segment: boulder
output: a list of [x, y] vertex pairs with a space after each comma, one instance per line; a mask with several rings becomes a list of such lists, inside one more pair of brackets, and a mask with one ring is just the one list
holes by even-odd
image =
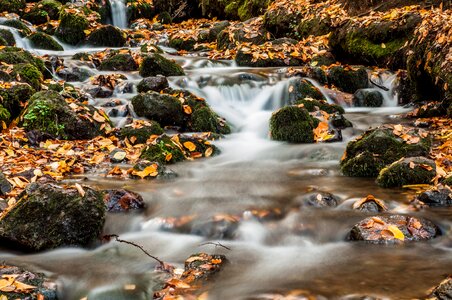
[[295, 104], [297, 100], [306, 98], [310, 98], [318, 100], [325, 100], [325, 98], [319, 89], [312, 84], [311, 82], [306, 79], [300, 78], [295, 78], [290, 81], [288, 89], [289, 97], [289, 104]]
[[142, 77], [147, 77], [161, 75], [166, 76], [181, 76], [185, 75], [184, 70], [178, 64], [171, 60], [167, 59], [161, 55], [157, 53], [153, 53], [145, 56], [139, 68], [139, 72]]
[[2, 46], [15, 46], [16, 42], [14, 37], [10, 30], [4, 29], [0, 29], [0, 38], [1, 38], [3, 42]]
[[14, 28], [19, 29], [22, 34], [27, 35], [31, 33], [31, 30], [25, 24], [25, 23], [18, 19], [8, 19], [3, 22], [2, 25]]
[[143, 144], [153, 135], [159, 135], [163, 134], [163, 130], [158, 123], [154, 121], [151, 121], [138, 127], [131, 124], [131, 126], [126, 126], [120, 129], [119, 134], [119, 138], [123, 139], [127, 138], [132, 144]]
[[435, 224], [428, 220], [409, 216], [399, 215], [392, 215], [388, 216], [376, 216], [367, 218], [361, 221], [352, 228], [349, 237], [350, 240], [358, 240], [381, 244], [389, 244], [402, 243], [412, 241], [420, 241], [432, 239], [441, 234], [440, 230]]
[[152, 77], [147, 77], [140, 81], [138, 85], [137, 86], [137, 91], [140, 93], [145, 93], [149, 91], [152, 91], [159, 92], [164, 89], [170, 86], [169, 85], [167, 78], [163, 76], [154, 76]]
[[20, 78], [21, 81], [29, 84], [33, 89], [37, 91], [41, 89], [41, 84], [43, 80], [43, 75], [39, 69], [35, 66], [32, 64], [28, 63], [24, 63], [22, 64], [18, 64], [14, 65], [13, 70], [13, 76], [17, 78]]
[[434, 161], [423, 157], [411, 157], [409, 158], [405, 158], [395, 162], [381, 170], [376, 181], [379, 186], [388, 188], [389, 187], [400, 187], [411, 184], [429, 184], [436, 175], [436, 165]]
[[0, 10], [1, 12], [18, 13], [20, 12], [20, 10], [24, 9], [26, 5], [26, 1], [24, 0], [0, 0]]
[[324, 192], [316, 192], [314, 193], [310, 193], [301, 197], [297, 198], [297, 205], [299, 201], [300, 206], [314, 207], [317, 208], [331, 207], [335, 207], [340, 203], [340, 199], [334, 195], [330, 193]]
[[34, 48], [47, 50], [58, 51], [62, 51], [64, 50], [62, 46], [49, 35], [45, 33], [41, 32], [36, 32], [29, 36], [28, 39], [29, 39], [31, 44]]
[[418, 195], [417, 196], [415, 200], [421, 202], [426, 205], [430, 207], [448, 207], [452, 206], [452, 190], [451, 188], [447, 186], [443, 186], [443, 187], [436, 188], [425, 191]]
[[35, 57], [29, 52], [20, 48], [12, 47], [6, 47], [0, 50], [0, 61], [9, 64], [31, 64], [37, 68], [41, 73], [45, 74], [45, 66], [43, 61], [39, 58]]
[[[10, 88], [4, 88], [0, 89], [0, 95], [2, 98], [2, 107], [7, 111], [10, 116], [10, 118], [14, 119], [18, 117], [23, 108], [25, 104], [35, 92], [35, 91], [29, 84], [25, 83], [11, 82]], [[3, 120], [8, 124], [5, 119]]]
[[286, 141], [290, 143], [311, 143], [315, 142], [314, 137], [313, 129], [315, 129], [319, 123], [317, 119], [310, 116], [309, 112], [305, 108], [297, 106], [286, 106], [275, 112], [273, 114], [270, 120], [270, 135], [273, 140], [282, 141]]
[[103, 60], [99, 67], [99, 70], [110, 71], [134, 71], [138, 70], [138, 65], [132, 56], [133, 55], [127, 54], [123, 54], [119, 53], [112, 56]]
[[[366, 131], [363, 135], [348, 143], [345, 153], [341, 162], [341, 169], [344, 174], [348, 176], [359, 177], [376, 177], [384, 167], [398, 160], [403, 157], [427, 156], [430, 149], [431, 142], [426, 133], [421, 129], [406, 127], [400, 125], [392, 126], [387, 125]], [[397, 130], [402, 128], [402, 131]]]
[[355, 92], [353, 96], [353, 106], [358, 107], [381, 107], [383, 104], [384, 98], [380, 91], [377, 90], [372, 88], [369, 88], [365, 89], [360, 89]]
[[145, 208], [145, 203], [141, 195], [131, 191], [124, 189], [116, 189], [112, 190], [107, 190], [103, 191], [103, 198], [106, 208], [108, 212], [126, 212], [134, 210], [141, 210]]
[[211, 108], [207, 106], [197, 108], [192, 112], [188, 127], [191, 131], [198, 132], [210, 132], [222, 134], [228, 134], [232, 131], [229, 126], [224, 119], [217, 115]]
[[105, 47], [123, 47], [126, 42], [125, 33], [120, 29], [114, 26], [110, 25], [106, 25], [96, 29], [88, 36], [87, 41], [90, 44], [94, 46]]
[[36, 93], [32, 96], [27, 107], [24, 111], [20, 123], [27, 131], [37, 130], [57, 138], [72, 140], [77, 139], [90, 139], [103, 134], [106, 129], [102, 127], [110, 127], [111, 123], [102, 113], [93, 107], [82, 104], [78, 104], [70, 106], [61, 95], [53, 91], [45, 91]]
[[87, 246], [98, 238], [102, 230], [105, 220], [105, 206], [100, 193], [88, 187], [74, 188], [63, 188], [53, 184], [41, 184], [35, 183], [29, 185], [19, 197], [16, 205], [6, 213], [0, 222], [0, 238], [8, 242], [7, 245], [14, 245], [22, 249], [38, 251], [66, 246]]
[[362, 67], [358, 68], [346, 67], [340, 66], [336, 66], [329, 69], [327, 76], [328, 83], [335, 86], [342, 91], [349, 93], [354, 93], [360, 89], [366, 88], [369, 86], [368, 79], [368, 75], [366, 69]]
[[441, 282], [438, 286], [434, 288], [429, 298], [427, 299], [436, 300], [448, 300], [452, 299], [452, 277], [450, 274], [446, 279]]
[[56, 75], [67, 82], [78, 82], [78, 81], [82, 82], [94, 75], [94, 73], [88, 69], [79, 67], [68, 67], [70, 68], [65, 68], [61, 69], [56, 72]]
[[89, 22], [86, 16], [82, 13], [75, 13], [70, 11], [63, 8], [60, 13], [60, 22], [55, 34], [61, 41], [67, 43], [71, 45], [76, 45], [80, 43], [85, 40], [86, 36], [85, 30], [89, 29]]

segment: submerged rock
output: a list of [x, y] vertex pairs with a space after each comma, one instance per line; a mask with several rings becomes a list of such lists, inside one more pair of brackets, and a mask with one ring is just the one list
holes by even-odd
[[361, 177], [376, 177], [384, 167], [404, 157], [428, 156], [431, 142], [424, 130], [398, 125], [393, 126], [385, 125], [366, 132], [355, 140], [348, 143], [344, 156], [341, 162], [341, 170], [346, 176]]
[[137, 91], [140, 93], [145, 93], [149, 91], [153, 91], [158, 92], [164, 89], [169, 87], [169, 84], [167, 78], [163, 76], [155, 76], [151, 77], [147, 77], [140, 81], [138, 85], [137, 86]]
[[368, 212], [376, 213], [383, 212], [388, 210], [388, 208], [384, 201], [381, 200], [376, 198], [372, 195], [368, 195], [368, 196], [362, 199], [356, 201], [353, 205], [353, 209]]
[[415, 201], [419, 201], [426, 205], [430, 207], [448, 207], [452, 206], [452, 189], [447, 186], [442, 186], [444, 187], [433, 188], [435, 189], [428, 190], [420, 194], [416, 197]]
[[316, 193], [311, 193], [303, 196], [299, 198], [300, 205], [303, 206], [314, 207], [318, 208], [331, 207], [335, 207], [340, 203], [340, 199], [334, 195], [330, 193], [324, 192], [314, 192]]
[[441, 234], [439, 228], [429, 220], [409, 216], [397, 215], [391, 215], [389, 216], [377, 216], [367, 218], [361, 221], [352, 228], [349, 237], [350, 240], [361, 240], [375, 243], [386, 244], [401, 243], [411, 241], [419, 241], [432, 239]]
[[91, 71], [87, 69], [79, 67], [68, 67], [70, 68], [65, 68], [61, 69], [56, 72], [57, 76], [66, 81], [67, 82], [76, 82], [80, 81], [82, 82], [86, 80], [90, 77], [94, 75], [95, 74]]
[[436, 175], [436, 166], [434, 161], [423, 157], [412, 157], [410, 158], [405, 158], [395, 162], [381, 170], [376, 181], [379, 186], [386, 187], [399, 187], [410, 184], [427, 184], [431, 182]]
[[181, 76], [185, 75], [184, 70], [178, 64], [171, 60], [167, 59], [161, 55], [157, 53], [153, 53], [145, 56], [144, 57], [139, 69], [139, 72], [142, 77], [147, 77], [160, 75], [167, 76]]
[[103, 191], [104, 195], [103, 198], [106, 208], [108, 212], [125, 212], [133, 210], [141, 210], [145, 208], [145, 203], [141, 195], [131, 191], [124, 189], [115, 189], [113, 190], [107, 190]]
[[353, 96], [353, 106], [360, 107], [381, 107], [383, 104], [384, 99], [382, 94], [378, 90], [368, 88], [370, 89], [360, 89], [355, 92]]
[[20, 195], [16, 205], [7, 212], [0, 222], [0, 235], [1, 239], [8, 241], [9, 245], [14, 245], [23, 249], [37, 251], [65, 246], [86, 246], [98, 238], [103, 228], [105, 212], [105, 206], [100, 193], [88, 187], [74, 188], [64, 188], [51, 184], [41, 184], [35, 183], [28, 186], [24, 192]]

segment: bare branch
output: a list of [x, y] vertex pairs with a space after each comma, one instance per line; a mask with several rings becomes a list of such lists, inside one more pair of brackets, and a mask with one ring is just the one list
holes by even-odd
[[228, 250], [230, 250], [232, 249], [218, 242], [217, 243], [211, 242], [205, 242], [207, 243], [203, 243], [198, 246], [202, 247], [201, 246], [209, 245], [213, 245], [217, 247], [222, 247]]

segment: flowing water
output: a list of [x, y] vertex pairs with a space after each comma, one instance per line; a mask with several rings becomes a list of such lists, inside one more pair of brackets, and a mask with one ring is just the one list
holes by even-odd
[[[410, 299], [424, 296], [429, 288], [441, 281], [452, 268], [451, 209], [431, 210], [413, 214], [430, 218], [442, 228], [443, 236], [432, 241], [395, 246], [372, 245], [346, 241], [347, 233], [355, 223], [368, 215], [351, 210], [352, 202], [369, 194], [386, 201], [393, 212], [406, 213], [408, 200], [413, 197], [413, 192], [399, 189], [380, 189], [371, 179], [351, 178], [341, 176], [338, 165], [348, 141], [370, 127], [390, 122], [398, 122], [396, 114], [407, 110], [397, 106], [397, 99], [390, 91], [385, 94], [385, 107], [377, 109], [347, 109], [346, 117], [355, 125], [343, 132], [344, 141], [336, 143], [291, 145], [268, 140], [268, 121], [272, 112], [288, 102], [287, 88], [290, 80], [286, 78], [284, 70], [271, 68], [258, 69], [240, 68], [229, 62], [213, 62], [205, 59], [173, 57], [184, 67], [188, 76], [170, 78], [171, 87], [186, 89], [206, 99], [213, 109], [233, 125], [233, 133], [215, 144], [223, 151], [221, 155], [205, 160], [183, 163], [170, 167], [180, 175], [174, 180], [139, 181], [106, 179], [100, 174], [92, 174], [85, 178], [71, 179], [101, 188], [125, 188], [141, 193], [147, 204], [147, 210], [141, 214], [109, 214], [105, 228], [105, 234], [118, 234], [124, 239], [135, 242], [166, 262], [179, 265], [190, 255], [202, 251], [226, 255], [231, 262], [210, 286], [210, 299], [242, 299], [266, 292], [282, 292], [294, 289], [304, 289], [331, 299], [355, 295], [376, 295], [382, 298]], [[48, 274], [57, 281], [61, 299], [79, 299], [88, 295], [88, 299], [148, 299], [159, 278], [153, 272], [155, 263], [134, 247], [113, 242], [91, 249], [61, 249], [35, 254], [14, 253], [6, 250], [0, 251], [0, 259], [12, 264], [25, 265]], [[331, 192], [342, 200], [337, 208], [319, 209], [302, 207], [303, 197], [314, 191]], [[126, 112], [113, 120], [119, 125], [123, 124], [130, 101], [136, 93], [122, 94], [117, 90], [113, 97], [120, 100], [119, 110]], [[165, 218], [194, 216], [195, 220], [190, 229], [178, 232]], [[211, 220], [220, 215], [240, 216], [240, 221], [233, 227], [229, 221], [212, 224]], [[277, 210], [275, 217], [262, 220], [254, 217], [254, 210]], [[68, 50], [57, 54], [64, 56], [66, 65], [77, 64], [69, 58], [77, 50]], [[135, 85], [140, 79], [137, 73], [124, 73]], [[389, 88], [393, 86], [394, 77], [388, 75], [382, 84]], [[91, 99], [94, 105], [101, 106], [112, 99]], [[221, 243], [231, 249], [202, 244], [209, 241]], [[122, 288], [131, 284], [135, 285], [133, 292]], [[82, 87], [87, 83], [75, 83]], [[94, 74], [100, 73], [92, 68]]]
[[110, 3], [111, 3], [112, 19], [112, 23], [113, 25], [124, 29], [128, 27], [127, 13], [127, 9], [126, 5], [125, 0], [111, 0]]

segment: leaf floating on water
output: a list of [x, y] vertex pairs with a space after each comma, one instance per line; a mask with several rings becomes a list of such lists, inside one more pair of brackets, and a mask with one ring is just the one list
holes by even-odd
[[394, 238], [399, 240], [404, 241], [405, 237], [403, 233], [397, 226], [393, 225], [389, 225], [387, 229], [393, 234]]
[[184, 142], [183, 144], [185, 148], [186, 148], [191, 152], [195, 151], [196, 149], [196, 145], [194, 143], [187, 141], [188, 142]]
[[158, 175], [158, 167], [156, 164], [152, 164], [141, 171], [133, 171], [132, 174], [138, 176], [143, 179], [148, 176], [155, 177]]

